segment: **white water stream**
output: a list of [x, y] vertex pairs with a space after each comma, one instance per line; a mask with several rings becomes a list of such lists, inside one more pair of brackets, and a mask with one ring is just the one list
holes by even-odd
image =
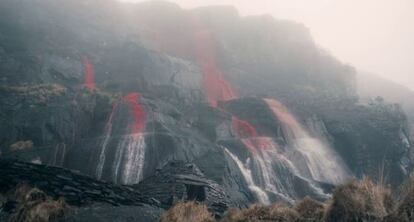
[[145, 136], [140, 133], [134, 134], [126, 135], [118, 145], [116, 151], [113, 169], [114, 180], [123, 184], [135, 184], [139, 182], [142, 178], [143, 174], [143, 169], [145, 157], [145, 146], [146, 148], [145, 140]]
[[335, 184], [339, 184], [350, 178], [347, 167], [341, 158], [330, 146], [320, 139], [315, 137], [312, 137], [297, 120], [291, 112], [282, 104], [279, 101], [271, 99], [265, 99], [265, 101], [273, 112], [282, 125], [284, 136], [288, 146], [292, 148], [291, 153], [294, 153], [289, 158], [305, 177], [310, 176], [313, 180]]

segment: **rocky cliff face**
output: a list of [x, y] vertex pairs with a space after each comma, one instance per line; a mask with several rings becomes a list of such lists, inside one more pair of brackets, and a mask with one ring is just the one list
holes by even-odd
[[[398, 107], [381, 104], [361, 105], [356, 96], [353, 68], [342, 64], [318, 47], [302, 25], [266, 17], [240, 17], [234, 9], [225, 7], [202, 8], [188, 11], [164, 2], [129, 4], [110, 1], [74, 1], [62, 3], [46, 0], [23, 1], [7, 0], [0, 3], [0, 146], [2, 158], [15, 158], [77, 170], [101, 180], [122, 184], [136, 184], [144, 180], [145, 187], [158, 186], [157, 171], [172, 162], [179, 161], [193, 164], [201, 172], [198, 176], [210, 181], [225, 197], [229, 205], [242, 206], [258, 201], [265, 203], [280, 200], [290, 202], [308, 195], [321, 199], [326, 198], [332, 186], [354, 177], [369, 175], [377, 178], [380, 168], [392, 184], [399, 184], [412, 167], [411, 146], [407, 133], [405, 115]], [[179, 197], [189, 198], [188, 194]]]

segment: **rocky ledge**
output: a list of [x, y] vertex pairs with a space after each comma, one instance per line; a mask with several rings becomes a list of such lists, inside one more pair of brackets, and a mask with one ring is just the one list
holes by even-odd
[[146, 197], [132, 187], [128, 186], [119, 186], [96, 180], [90, 177], [76, 173], [76, 172], [61, 168], [43, 165], [39, 165], [12, 160], [0, 160], [0, 193], [5, 193], [20, 184], [24, 183], [37, 188], [43, 191], [48, 195], [55, 198], [63, 197], [67, 204], [74, 206], [83, 206], [94, 203], [100, 203], [109, 204], [115, 206], [141, 206], [145, 205], [158, 206], [160, 202], [150, 197]]

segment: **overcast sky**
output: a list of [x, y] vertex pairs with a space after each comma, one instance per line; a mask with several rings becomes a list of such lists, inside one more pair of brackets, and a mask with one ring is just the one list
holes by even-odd
[[[209, 5], [235, 5], [242, 15], [270, 14], [277, 18], [294, 20], [305, 24], [311, 31], [317, 43], [331, 52], [342, 61], [353, 65], [359, 69], [378, 74], [414, 89], [414, 0], [254, 0], [169, 0], [178, 4], [185, 8]], [[138, 2], [143, 0], [121, 0]]]

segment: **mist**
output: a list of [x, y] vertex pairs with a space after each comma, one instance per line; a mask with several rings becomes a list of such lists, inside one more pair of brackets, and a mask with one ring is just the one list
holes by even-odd
[[[414, 2], [410, 0], [366, 0], [362, 1], [356, 0], [267, 0], [256, 1], [242, 0], [169, 0], [185, 8], [191, 8], [209, 5], [233, 5], [238, 9], [241, 15], [250, 15], [269, 14], [278, 19], [288, 19], [302, 23], [309, 28], [316, 42], [343, 62], [348, 63], [362, 71], [376, 74], [408, 87], [414, 90], [414, 15], [412, 11], [414, 7]], [[123, 0], [121, 1], [138, 2], [143, 0]]]
[[66, 0], [0, 0], [0, 221], [159, 221], [163, 222], [186, 221], [324, 221], [328, 222], [365, 221], [413, 221], [414, 175], [414, 90], [413, 64], [409, 59], [414, 58], [412, 0], [258, 0]]

